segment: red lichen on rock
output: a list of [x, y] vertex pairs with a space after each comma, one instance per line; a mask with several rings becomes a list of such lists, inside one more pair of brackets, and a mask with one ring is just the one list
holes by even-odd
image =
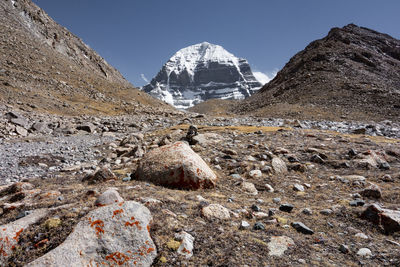
[[96, 234], [99, 238], [101, 236], [99, 235], [104, 233], [103, 226], [104, 228], [104, 222], [101, 220], [95, 220], [97, 221], [93, 221], [90, 225], [90, 227], [95, 228]]
[[125, 254], [120, 252], [114, 252], [113, 254], [107, 255], [105, 259], [108, 261], [114, 262], [115, 263], [120, 266], [124, 264], [130, 260], [132, 259], [132, 258]]
[[23, 228], [21, 228], [16, 234], [13, 238], [15, 240], [16, 240], [17, 243], [18, 241], [19, 237], [22, 232], [23, 232]]
[[138, 230], [142, 230], [142, 227], [140, 226], [140, 222], [135, 220], [134, 216], [133, 218], [132, 216], [131, 219], [132, 222], [125, 222], [125, 226], [128, 227], [136, 226]]
[[118, 209], [120, 210], [115, 210], [113, 213], [112, 219], [113, 218], [119, 214], [123, 213], [125, 211], [122, 209]]

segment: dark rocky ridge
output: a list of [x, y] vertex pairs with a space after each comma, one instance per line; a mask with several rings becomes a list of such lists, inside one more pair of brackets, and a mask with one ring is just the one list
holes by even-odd
[[[388, 35], [351, 24], [341, 28], [333, 28], [325, 38], [314, 41], [291, 59], [272, 81], [267, 84], [257, 93], [238, 106], [235, 111], [241, 113], [246, 113], [250, 112], [262, 115], [276, 115], [318, 118], [318, 113], [325, 117], [340, 116], [352, 119], [367, 120], [381, 120], [386, 119], [399, 120], [400, 104], [400, 41]], [[280, 109], [283, 105], [287, 106]]]
[[56, 23], [41, 9], [29, 0], [0, 1], [0, 101], [12, 105], [17, 105], [27, 110], [32, 109], [67, 114], [94, 113], [98, 112], [112, 114], [138, 109], [140, 104], [160, 105], [160, 102], [156, 101], [145, 95], [138, 95], [138, 91], [114, 68], [108, 64], [105, 60], [65, 28]]

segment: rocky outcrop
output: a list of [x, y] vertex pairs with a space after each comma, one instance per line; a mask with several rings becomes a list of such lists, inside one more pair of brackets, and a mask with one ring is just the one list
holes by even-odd
[[179, 108], [188, 108], [203, 101], [214, 98], [227, 99], [242, 99], [251, 95], [261, 87], [261, 83], [257, 81], [252, 72], [247, 60], [236, 57], [220, 46], [205, 42], [187, 47], [180, 50], [164, 65], [160, 71], [143, 90], [153, 96]]

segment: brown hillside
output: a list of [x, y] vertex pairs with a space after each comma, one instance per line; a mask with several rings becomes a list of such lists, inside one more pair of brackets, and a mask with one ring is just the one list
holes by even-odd
[[166, 107], [164, 104], [138, 91], [115, 69], [111, 66], [99, 55], [66, 29], [55, 22], [41, 9], [29, 0], [18, 0], [14, 1], [2, 0], [0, 5], [0, 101], [27, 110], [34, 109], [38, 111], [45, 111], [63, 114], [89, 114], [100, 113], [113, 114], [136, 110], [148, 105]]
[[341, 28], [333, 28], [325, 38], [310, 43], [305, 49], [294, 56], [277, 75], [271, 82], [267, 84], [256, 94], [234, 107], [235, 112], [246, 114], [251, 113], [260, 115], [322, 119], [337, 119], [344, 118], [360, 120], [380, 120], [389, 119], [398, 121], [400, 117], [400, 41], [388, 35], [351, 24]]

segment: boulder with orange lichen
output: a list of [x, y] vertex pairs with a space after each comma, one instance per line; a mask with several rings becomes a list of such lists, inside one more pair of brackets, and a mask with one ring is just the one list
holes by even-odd
[[95, 209], [82, 219], [77, 225], [75, 229], [61, 245], [34, 261], [25, 266], [136, 266], [151, 266], [157, 254], [155, 245], [150, 235], [150, 225], [152, 218], [150, 212], [145, 206], [133, 201], [109, 205]]
[[187, 189], [214, 188], [217, 178], [215, 174], [198, 154], [193, 151], [187, 143], [183, 142], [175, 142], [177, 143], [156, 148], [150, 151], [144, 156], [139, 165], [134, 176], [134, 179], [152, 182], [156, 184], [174, 188]]

